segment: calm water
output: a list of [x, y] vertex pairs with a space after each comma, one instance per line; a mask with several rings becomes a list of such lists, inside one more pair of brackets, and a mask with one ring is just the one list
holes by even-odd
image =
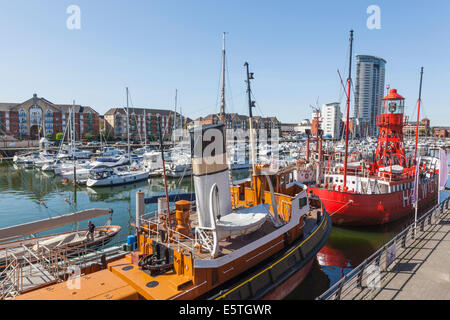
[[[164, 194], [163, 178], [154, 178], [135, 184], [114, 187], [98, 188], [79, 187], [75, 189], [72, 185], [63, 184], [60, 177], [34, 170], [17, 169], [13, 165], [1, 164], [0, 169], [0, 228], [91, 208], [108, 208], [113, 209], [113, 224], [123, 226], [117, 239], [125, 241], [127, 235], [134, 233], [134, 229], [129, 224], [135, 220], [135, 193], [140, 190], [145, 192], [146, 197]], [[313, 299], [326, 290], [343, 276], [391, 239], [404, 227], [408, 224], [408, 219], [385, 226], [373, 228], [342, 228], [333, 226], [328, 242], [318, 255], [318, 259], [309, 275], [298, 289], [290, 295], [289, 299]], [[186, 192], [193, 192], [193, 185], [190, 179], [168, 179], [169, 193]], [[73, 225], [66, 226], [46, 232], [51, 233], [87, 228], [87, 221], [82, 221], [79, 226]], [[242, 179], [248, 177], [248, 171], [238, 171], [233, 174], [235, 179]], [[93, 219], [94, 224], [98, 226], [103, 225], [109, 217], [105, 216]], [[155, 210], [156, 204], [150, 204], [145, 206], [147, 212]], [[443, 193], [441, 199], [445, 198], [449, 194]]]

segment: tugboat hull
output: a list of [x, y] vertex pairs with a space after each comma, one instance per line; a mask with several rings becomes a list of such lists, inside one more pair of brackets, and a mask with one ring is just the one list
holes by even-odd
[[317, 254], [325, 244], [331, 231], [331, 219], [327, 213], [321, 219], [320, 224], [304, 239], [300, 239], [280, 255], [274, 257], [264, 264], [262, 268], [252, 272], [246, 279], [239, 281], [234, 285], [226, 289], [222, 289], [220, 293], [211, 298], [218, 300], [237, 300], [246, 299], [280, 300], [285, 298], [296, 288], [301, 284], [308, 274], [315, 260]]

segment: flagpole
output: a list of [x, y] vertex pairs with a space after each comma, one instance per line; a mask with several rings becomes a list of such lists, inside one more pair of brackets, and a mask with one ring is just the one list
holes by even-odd
[[414, 185], [415, 191], [415, 213], [414, 232], [414, 238], [416, 238], [417, 222], [418, 209], [419, 187], [419, 183], [420, 165], [421, 157], [419, 156], [416, 160], [416, 168], [415, 187]]
[[[439, 166], [438, 183], [438, 206], [440, 203], [440, 197], [441, 185], [440, 187], [441, 179], [441, 157], [439, 156], [440, 166]], [[439, 151], [439, 155], [442, 155], [441, 154], [440, 149]]]

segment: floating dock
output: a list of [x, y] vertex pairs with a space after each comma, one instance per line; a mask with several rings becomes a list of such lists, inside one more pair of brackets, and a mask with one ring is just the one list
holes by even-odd
[[450, 222], [449, 197], [443, 202], [429, 211], [419, 219], [416, 224], [412, 224], [356, 268], [316, 299], [324, 300], [450, 300]]

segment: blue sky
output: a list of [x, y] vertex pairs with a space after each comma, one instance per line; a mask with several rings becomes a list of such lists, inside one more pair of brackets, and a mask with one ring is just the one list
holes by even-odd
[[[344, 102], [337, 68], [346, 79], [347, 71], [349, 29], [355, 30], [354, 53], [380, 56], [386, 59], [386, 82], [407, 98], [407, 114], [414, 118], [418, 92], [420, 67], [424, 66], [423, 107], [421, 115], [429, 117], [434, 125], [450, 125], [450, 1], [381, 1], [377, 0], [315, 1], [293, 1], [229, 0], [225, 1], [163, 0], [158, 1], [54, 0], [0, 0], [0, 35], [3, 45], [0, 51], [0, 102], [20, 102], [29, 98], [35, 92], [55, 103], [70, 103], [74, 99], [80, 104], [93, 106], [100, 113], [125, 103], [125, 86], [129, 87], [133, 105], [139, 107], [165, 108], [173, 106], [175, 89], [179, 89], [179, 106], [187, 116], [193, 118], [219, 111], [218, 88], [221, 64], [221, 39], [223, 30], [227, 32], [228, 89], [227, 93], [228, 111], [247, 114], [243, 64], [247, 60], [254, 75], [253, 90], [258, 106], [254, 114], [265, 116], [277, 116], [282, 122], [297, 122], [311, 115], [310, 104], [315, 105], [319, 96], [319, 104], [340, 101]], [[70, 30], [66, 28], [67, 7], [73, 4], [81, 8], [81, 30]], [[366, 27], [367, 7], [374, 4], [381, 8], [381, 30], [370, 30]]]

